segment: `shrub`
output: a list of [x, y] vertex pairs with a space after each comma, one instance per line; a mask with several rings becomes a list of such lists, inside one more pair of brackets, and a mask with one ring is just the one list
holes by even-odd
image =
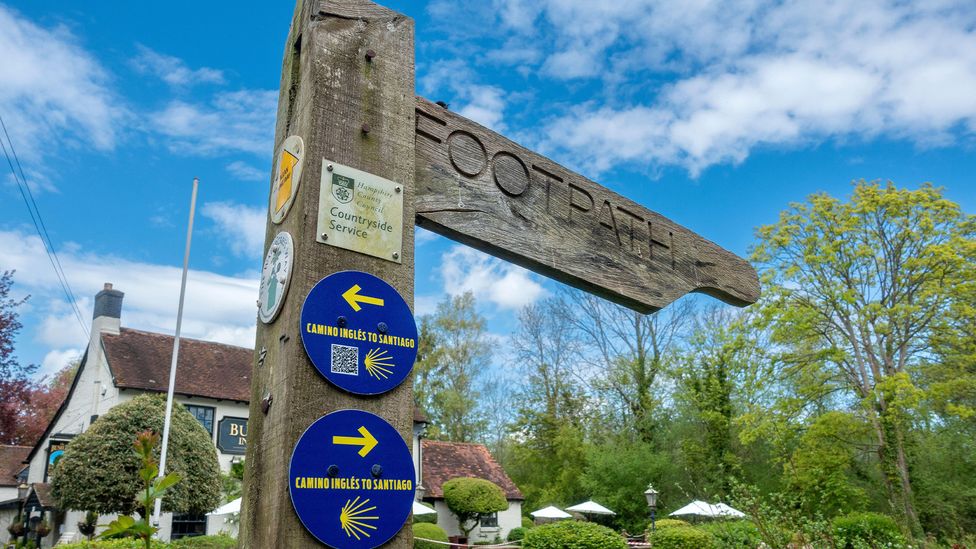
[[[689, 527], [692, 525], [685, 521], [677, 519], [660, 519], [655, 521], [655, 529], [657, 530], [669, 528], [674, 527]], [[650, 522], [648, 524], [647, 530], [650, 531]]]
[[[144, 549], [144, 541], [134, 538], [124, 538], [124, 539], [85, 541], [74, 543], [58, 545], [58, 549]], [[151, 545], [155, 549], [165, 549], [171, 545], [153, 540]]]
[[759, 530], [752, 522], [745, 520], [732, 520], [730, 521], [720, 521], [707, 523], [697, 526], [698, 530], [710, 533], [715, 539], [718, 547], [732, 549], [754, 549], [759, 546], [762, 540]]
[[225, 534], [219, 534], [217, 535], [207, 536], [187, 537], [179, 539], [171, 544], [171, 549], [235, 549], [237, 546], [237, 540]]
[[516, 527], [509, 531], [507, 538], [507, 541], [512, 542], [521, 540], [526, 536], [527, 529], [523, 527]]
[[445, 546], [418, 540], [417, 538], [422, 538], [444, 542], [448, 542], [449, 538], [444, 530], [435, 524], [423, 523], [418, 523], [413, 525], [414, 544], [414, 549], [443, 549]]
[[531, 517], [523, 516], [521, 518], [521, 527], [527, 530], [535, 527], [534, 521]]
[[527, 549], [627, 549], [627, 544], [621, 536], [609, 528], [590, 522], [563, 521], [540, 526], [527, 531], [523, 540], [522, 548]]
[[[134, 494], [144, 487], [139, 475], [141, 460], [131, 449], [137, 433], [144, 431], [162, 432], [165, 409], [165, 395], [142, 395], [114, 407], [102, 416], [86, 431], [71, 441], [53, 471], [52, 490], [60, 508], [95, 511], [100, 514], [131, 514], [137, 510]], [[173, 406], [167, 466], [167, 473], [176, 472], [184, 479], [167, 492], [163, 500], [164, 509], [179, 512], [208, 512], [220, 503], [220, 472], [215, 447], [207, 431], [183, 406]]]
[[835, 540], [837, 548], [852, 549], [872, 549], [886, 547], [899, 547], [904, 546], [905, 540], [900, 531], [896, 522], [891, 517], [879, 513], [865, 512], [856, 512], [835, 518], [833, 522]]
[[715, 546], [715, 541], [711, 534], [693, 527], [687, 526], [675, 526], [656, 530], [656, 532], [650, 536], [650, 541], [654, 549], [703, 549]]
[[459, 527], [463, 532], [465, 537], [469, 537], [471, 531], [477, 523], [476, 521], [479, 515], [492, 513], [508, 509], [509, 505], [505, 495], [500, 487], [488, 480], [473, 478], [456, 478], [445, 482], [442, 486], [445, 501], [448, 507], [457, 518]]

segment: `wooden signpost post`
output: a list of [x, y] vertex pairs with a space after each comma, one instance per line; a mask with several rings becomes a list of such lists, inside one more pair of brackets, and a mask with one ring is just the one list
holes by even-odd
[[[313, 365], [302, 342], [301, 306], [321, 278], [342, 271], [363, 271], [387, 282], [412, 306], [414, 278], [413, 227], [415, 223], [476, 248], [642, 312], [656, 311], [688, 292], [702, 292], [739, 306], [755, 302], [760, 292], [755, 272], [746, 262], [687, 229], [468, 120], [415, 95], [413, 20], [367, 0], [298, 0], [285, 48], [275, 136], [275, 161], [267, 227], [265, 268], [255, 349], [240, 544], [241, 548], [302, 548], [322, 545], [303, 525], [291, 502], [289, 468], [296, 445], [306, 429], [331, 412], [346, 409], [367, 411], [389, 422], [406, 442], [412, 435], [413, 402], [411, 378], [382, 394], [361, 396], [335, 388]], [[377, 298], [351, 287], [342, 294], [352, 308], [336, 312], [338, 327], [354, 319], [359, 306], [376, 305]], [[388, 547], [412, 547], [409, 526], [390, 540]], [[351, 546], [371, 546], [368, 541], [350, 539]], [[336, 328], [318, 325], [320, 332]]]

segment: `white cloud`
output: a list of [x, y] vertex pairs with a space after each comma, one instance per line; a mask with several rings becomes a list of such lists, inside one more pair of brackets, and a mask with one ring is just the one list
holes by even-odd
[[264, 181], [270, 177], [267, 172], [242, 161], [234, 161], [225, 167], [230, 174], [237, 179], [245, 181]]
[[453, 297], [470, 291], [479, 300], [487, 300], [504, 309], [517, 310], [543, 297], [545, 291], [527, 270], [465, 246], [454, 246], [442, 256], [441, 272], [445, 291]]
[[220, 84], [224, 82], [223, 72], [217, 69], [206, 67], [191, 70], [182, 59], [157, 52], [141, 44], [136, 44], [138, 54], [132, 61], [133, 67], [140, 73], [153, 75], [161, 79], [171, 86], [182, 87], [202, 83]]
[[37, 377], [52, 376], [58, 372], [73, 361], [80, 359], [85, 350], [78, 348], [69, 348], [71, 349], [55, 350], [49, 351], [45, 356], [37, 373]]
[[501, 88], [477, 83], [474, 73], [464, 61], [456, 60], [438, 63], [428, 68], [418, 82], [421, 91], [435, 100], [441, 100], [441, 93], [448, 93], [454, 96], [444, 98], [449, 103], [452, 110], [489, 128], [500, 132], [505, 130], [504, 113], [506, 108], [505, 93]]
[[425, 315], [432, 314], [437, 311], [437, 306], [442, 297], [434, 295], [416, 295], [414, 299], [414, 315], [417, 317]]
[[22, 160], [35, 162], [62, 146], [90, 146], [102, 150], [113, 150], [119, 137], [120, 121], [127, 116], [117, 97], [109, 88], [109, 76], [98, 61], [80, 45], [78, 40], [66, 27], [43, 28], [25, 19], [17, 12], [0, 4], [0, 111]]
[[758, 148], [807, 146], [832, 139], [872, 139], [880, 135], [930, 146], [951, 143], [976, 132], [976, 22], [976, 11], [967, 0], [913, 3], [894, 0], [780, 2], [763, 0], [672, 2], [664, 0], [622, 0], [608, 4], [580, 0], [495, 0], [499, 25], [507, 31], [497, 40], [514, 44], [531, 35], [543, 53], [542, 70], [549, 78], [602, 81], [605, 98], [564, 112], [551, 119], [539, 142], [550, 154], [573, 159], [578, 166], [597, 173], [623, 163], [644, 166], [681, 165], [695, 175], [712, 164], [741, 162]]
[[436, 240], [439, 236], [435, 233], [428, 230], [424, 229], [419, 226], [415, 226], [414, 232], [415, 246], [416, 247], [422, 246], [428, 243]]
[[254, 207], [228, 202], [210, 202], [204, 204], [201, 210], [201, 214], [215, 223], [222, 239], [228, 244], [232, 252], [239, 256], [259, 260], [262, 252], [265, 238], [267, 212], [265, 208]]
[[[71, 283], [86, 322], [91, 320], [91, 298], [102, 289], [104, 282], [112, 282], [115, 288], [125, 293], [122, 316], [123, 326], [164, 333], [174, 333], [182, 267], [136, 262], [112, 256], [91, 254], [77, 248], [66, 248], [59, 251], [59, 257]], [[259, 280], [225, 276], [205, 271], [191, 270], [188, 275], [183, 327], [185, 337], [205, 339], [211, 338], [226, 343], [249, 346], [253, 345]], [[28, 315], [36, 319], [37, 326], [30, 335], [55, 350], [80, 347], [86, 343], [83, 335], [69, 337], [78, 324], [66, 316], [67, 307], [61, 299], [58, 283], [50, 267], [39, 238], [30, 234], [0, 230], [0, 249], [4, 250], [5, 268], [16, 269], [15, 281], [17, 290], [31, 293], [32, 310], [21, 312], [27, 334], [36, 322], [28, 322]], [[66, 337], [58, 337], [54, 330], [60, 327]]]
[[232, 92], [220, 92], [216, 94], [210, 104], [198, 104], [177, 100], [170, 102], [164, 109], [149, 116], [150, 125], [147, 129], [158, 133], [167, 138], [170, 149], [179, 154], [209, 156], [241, 152], [264, 156], [271, 155], [278, 96], [278, 90], [241, 90]]

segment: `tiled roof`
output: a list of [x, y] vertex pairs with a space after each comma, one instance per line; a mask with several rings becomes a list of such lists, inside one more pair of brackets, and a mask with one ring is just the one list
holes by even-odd
[[[253, 351], [245, 348], [181, 337], [176, 380], [175, 392], [184, 395], [245, 402], [249, 401], [251, 366]], [[101, 337], [110, 369], [117, 387], [166, 393], [174, 340], [173, 336], [123, 328], [118, 335], [102, 333]]]
[[428, 440], [422, 440], [422, 484], [427, 491], [425, 497], [443, 498], [442, 484], [452, 479], [462, 477], [471, 477], [489, 480], [502, 488], [508, 500], [520, 500], [525, 499], [518, 488], [494, 459], [484, 445], [478, 444], [445, 442]]
[[50, 483], [33, 483], [32, 486], [35, 496], [36, 495], [38, 502], [43, 508], [50, 509], [55, 507]]
[[17, 486], [18, 482], [16, 477], [25, 466], [23, 462], [27, 459], [32, 447], [24, 446], [2, 445], [0, 448], [0, 486]]

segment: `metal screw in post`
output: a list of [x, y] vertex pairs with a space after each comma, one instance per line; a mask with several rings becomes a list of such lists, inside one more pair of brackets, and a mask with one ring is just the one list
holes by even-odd
[[320, 236], [322, 240], [328, 240], [328, 234], [326, 233], [320, 233], [322, 234]]
[[377, 331], [382, 334], [386, 334], [388, 330], [388, 325], [384, 322], [379, 322], [377, 326]]
[[346, 317], [342, 316], [338, 317], [337, 322], [338, 326], [343, 327], [347, 326], [347, 321]]
[[334, 166], [332, 164], [328, 164], [326, 169], [331, 172], [332, 170], [333, 172]]
[[382, 476], [383, 470], [382, 466], [379, 464], [374, 464], [371, 468], [371, 473], [374, 478], [379, 478]]
[[370, 130], [370, 127], [368, 123], [363, 123], [361, 127], [361, 130], [363, 134], [369, 134]]
[[376, 52], [372, 49], [368, 49], [365, 53], [365, 57], [368, 62], [371, 62], [376, 55]]
[[392, 256], [394, 260], [395, 259], [399, 259], [399, 255], [401, 255], [397, 252], [393, 252]]
[[268, 392], [264, 397], [261, 402], [261, 406], [262, 412], [266, 415], [268, 412], [272, 402], [274, 398]]
[[339, 473], [339, 468], [334, 463], [327, 468], [327, 473], [329, 477], [337, 477]]
[[402, 192], [402, 188], [400, 186], [396, 186], [395, 188], [395, 192], [397, 193], [401, 193]]

